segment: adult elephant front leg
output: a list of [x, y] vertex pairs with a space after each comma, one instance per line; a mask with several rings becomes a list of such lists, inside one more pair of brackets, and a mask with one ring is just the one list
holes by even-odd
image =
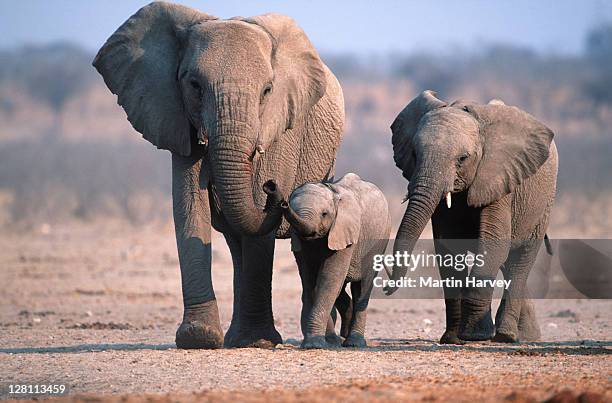
[[273, 259], [274, 255], [275, 237], [273, 232], [263, 236], [254, 237], [242, 236], [242, 266], [239, 274], [240, 278], [235, 280], [240, 284], [238, 315], [238, 324], [232, 326], [238, 330], [227, 336], [224, 344], [228, 347], [251, 347], [270, 348], [282, 343], [282, 337], [275, 328], [272, 310], [272, 297], [271, 292]]
[[220, 324], [218, 309], [211, 279], [211, 220], [207, 188], [207, 172], [203, 169], [204, 163], [203, 151], [197, 147], [191, 157], [183, 157], [176, 154], [172, 154], [172, 179], [173, 213], [181, 276], [184, 311], [183, 320], [176, 333], [176, 344], [178, 348], [220, 348], [223, 344], [223, 334]]
[[232, 257], [233, 265], [233, 311], [230, 326], [225, 335], [224, 340], [224, 345], [230, 345], [230, 342], [237, 337], [239, 330], [240, 296], [240, 281], [242, 269], [242, 237], [236, 234], [230, 233], [224, 233], [224, 236]]

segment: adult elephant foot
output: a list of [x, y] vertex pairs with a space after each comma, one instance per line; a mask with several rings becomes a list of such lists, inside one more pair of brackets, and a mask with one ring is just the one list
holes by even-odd
[[214, 349], [223, 347], [223, 333], [220, 324], [217, 305], [215, 299], [204, 303], [186, 307], [184, 312], [183, 321], [177, 330], [175, 340], [177, 348], [182, 349]]
[[224, 342], [224, 346], [230, 348], [273, 348], [277, 345], [282, 343], [282, 337], [272, 323], [272, 325], [259, 329], [241, 329], [237, 325], [233, 331], [231, 326], [226, 335]]
[[343, 346], [343, 347], [356, 348], [362, 348], [367, 347], [367, 343], [365, 338], [362, 334], [356, 333], [352, 332], [354, 333], [350, 333], [349, 337], [344, 341]]
[[325, 336], [311, 336], [309, 337], [305, 337], [301, 345], [301, 348], [306, 349], [323, 349], [332, 348], [333, 346], [328, 343]]
[[490, 301], [486, 300], [482, 300], [463, 298], [461, 308], [461, 323], [460, 330], [458, 335], [461, 340], [468, 341], [483, 341], [490, 340], [494, 337], [495, 329], [491, 314]]
[[333, 347], [339, 347], [342, 345], [343, 341], [341, 337], [334, 333], [330, 333], [326, 334], [325, 338], [328, 344]]

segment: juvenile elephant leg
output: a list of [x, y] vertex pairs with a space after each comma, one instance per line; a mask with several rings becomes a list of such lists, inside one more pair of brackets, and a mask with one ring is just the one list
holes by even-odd
[[[463, 289], [461, 304], [461, 318], [459, 334], [459, 339], [467, 341], [477, 341], [490, 340], [494, 335], [495, 330], [491, 314], [491, 307], [493, 288], [489, 286], [485, 287], [477, 287], [471, 286]], [[509, 241], [492, 241], [490, 242], [480, 242], [478, 253], [483, 256], [484, 264], [479, 267], [474, 266], [466, 281], [470, 278], [475, 281], [486, 280], [494, 280], [501, 266], [508, 255]]]
[[351, 324], [349, 334], [343, 344], [344, 347], [367, 347], [365, 335], [367, 308], [372, 288], [372, 281], [361, 281], [351, 283], [351, 293], [353, 297], [353, 315]]
[[519, 341], [536, 341], [541, 339], [541, 331], [536, 316], [535, 308], [532, 300], [526, 297], [523, 301], [519, 318], [518, 328], [519, 332]]
[[[320, 262], [310, 259], [310, 263], [302, 251], [295, 251], [294, 254], [298, 268], [302, 285], [302, 304], [300, 322], [303, 336], [306, 337], [307, 331], [307, 325], [312, 309], [316, 284], [317, 272], [320, 267]], [[335, 332], [336, 312], [333, 308], [327, 321], [326, 334], [326, 341], [331, 345], [340, 345], [341, 341]]]
[[348, 337], [352, 320], [353, 312], [353, 303], [351, 297], [347, 293], [345, 289], [346, 283], [337, 299], [335, 304], [337, 308], [341, 318], [341, 328], [340, 335], [345, 338]]
[[[511, 219], [510, 198], [506, 196], [500, 200], [486, 207], [481, 211], [480, 222], [478, 248], [477, 254], [482, 257], [482, 264], [475, 263], [466, 281], [471, 280], [478, 282], [484, 280], [495, 280], [502, 264], [506, 261], [510, 249]], [[491, 303], [493, 291], [493, 287], [489, 286], [484, 287], [464, 286], [461, 302], [461, 322], [459, 336], [460, 340], [473, 341], [490, 340], [494, 335], [495, 330], [491, 314]]]
[[[461, 319], [461, 288], [448, 287], [444, 285], [444, 293], [446, 313], [446, 329], [440, 340], [440, 344], [460, 344], [464, 343], [458, 337]], [[453, 278], [457, 280], [461, 280], [463, 284], [467, 276], [468, 268], [460, 271], [449, 265], [444, 265], [445, 258], [439, 268], [440, 277], [444, 280]], [[434, 242], [436, 254], [441, 256], [450, 255], [466, 254], [468, 250], [464, 249], [451, 250], [444, 245], [456, 241], [443, 240], [435, 239]]]
[[326, 340], [329, 345], [333, 346], [338, 347], [342, 344], [342, 340], [336, 333], [335, 329], [335, 325], [337, 317], [337, 313], [334, 305], [328, 319], [325, 335]]
[[224, 342], [211, 276], [211, 226], [206, 175], [202, 168], [202, 155], [196, 151], [192, 157], [182, 157], [176, 154], [172, 154], [172, 180], [173, 212], [179, 260], [184, 308], [183, 320], [176, 333], [176, 344], [178, 348], [220, 348]]
[[242, 245], [240, 236], [233, 234], [229, 234], [223, 233], [232, 257], [233, 267], [233, 311], [230, 326], [224, 338], [224, 344], [228, 345], [230, 340], [236, 339], [239, 327], [240, 307], [240, 280], [242, 268]]
[[282, 343], [282, 338], [274, 326], [271, 296], [272, 269], [275, 241], [274, 232], [264, 236], [258, 237], [243, 236], [241, 241], [242, 247], [242, 265], [240, 275], [239, 309], [238, 330], [233, 337], [226, 339], [226, 347], [253, 347], [270, 348]]
[[336, 252], [325, 260], [317, 275], [313, 306], [308, 319], [306, 335], [302, 344], [302, 348], [322, 348], [331, 347], [325, 338], [329, 316], [336, 300], [339, 295], [347, 273], [351, 255], [349, 250], [346, 249]]
[[[536, 318], [535, 309], [533, 303], [528, 297], [522, 300], [518, 322], [518, 341], [524, 342], [531, 341], [538, 341], [541, 337], [541, 332]], [[502, 315], [507, 309], [505, 306], [507, 299], [505, 295], [501, 302], [496, 315], [495, 322], [498, 327], [502, 322]], [[513, 342], [513, 338], [504, 335], [503, 331], [498, 331], [493, 339], [494, 341], [505, 342]]]
[[504, 278], [511, 281], [508, 289], [504, 290], [504, 295], [496, 316], [496, 334], [493, 340], [500, 342], [509, 342], [528, 341], [521, 338], [521, 326], [524, 331], [523, 336], [531, 340], [539, 338], [539, 327], [535, 318], [535, 313], [528, 294], [527, 285], [527, 279], [540, 245], [539, 241], [529, 241], [517, 248], [512, 250], [503, 268]]
[[298, 268], [302, 285], [302, 304], [300, 320], [302, 334], [305, 337], [307, 333], [307, 329], [308, 319], [312, 308], [314, 297], [314, 292], [316, 284], [316, 271], [309, 267], [306, 259], [303, 253], [297, 250], [294, 254]]

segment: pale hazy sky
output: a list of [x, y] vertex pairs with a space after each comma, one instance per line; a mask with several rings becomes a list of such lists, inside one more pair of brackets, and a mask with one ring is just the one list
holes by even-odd
[[[260, 1], [214, 0], [204, 1], [188, 0], [179, 2], [222, 18], [238, 15], [247, 16], [273, 11], [283, 13], [294, 17], [320, 51], [370, 53], [396, 51], [472, 49], [483, 43], [509, 43], [526, 46], [547, 52], [574, 53], [581, 51], [586, 33], [591, 26], [612, 19], [612, 0], [519, 0], [405, 1], [377, 0], [367, 1], [300, 0], [286, 1], [270, 0]], [[73, 41], [93, 51], [129, 16], [149, 1], [129, 0], [124, 1], [30, 0], [0, 0], [0, 48], [65, 40]]]

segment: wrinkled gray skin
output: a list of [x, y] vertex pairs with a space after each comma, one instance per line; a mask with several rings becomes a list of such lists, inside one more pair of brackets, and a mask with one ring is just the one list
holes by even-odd
[[[527, 299], [526, 280], [546, 231], [555, 195], [558, 163], [552, 131], [525, 112], [496, 100], [485, 105], [460, 100], [450, 105], [436, 98], [433, 92], [425, 91], [413, 100], [398, 116], [392, 125], [395, 162], [409, 181], [408, 192], [409, 203], [396, 236], [394, 250], [410, 252], [431, 217], [437, 253], [464, 253], [468, 250], [478, 253], [486, 253], [483, 267], [474, 267], [470, 275], [480, 279], [494, 279], [501, 267], [505, 278], [512, 280], [510, 288], [505, 294], [496, 316], [495, 328], [491, 316], [491, 289], [464, 288], [459, 295], [445, 288], [446, 316], [446, 331], [441, 339], [441, 343], [458, 343], [462, 340], [495, 340], [503, 343], [538, 339], [540, 334], [531, 300]], [[440, 267], [441, 278], [465, 279], [466, 271], [459, 272], [450, 267]], [[468, 239], [475, 240], [453, 250], [447, 250], [441, 239]], [[392, 278], [397, 279], [405, 275], [405, 271], [395, 267]], [[449, 191], [452, 196], [452, 207], [448, 208], [444, 198]], [[395, 289], [386, 289], [391, 294]]]
[[[288, 225], [277, 210], [264, 211], [265, 196], [261, 187], [266, 179], [274, 178], [282, 195], [303, 183], [323, 180], [332, 175], [336, 150], [340, 142], [344, 117], [343, 96], [337, 80], [321, 60], [304, 33], [290, 17], [274, 14], [222, 20], [185, 6], [159, 2], [145, 6], [125, 22], [103, 45], [93, 63], [126, 112], [133, 127], [158, 148], [170, 150], [172, 155], [173, 210], [182, 281], [184, 317], [175, 337], [178, 348], [216, 348], [226, 346], [271, 346], [283, 341], [274, 326], [271, 301], [271, 279], [275, 237], [288, 237]], [[234, 309], [230, 328], [223, 339], [211, 277], [211, 226], [223, 233], [231, 252], [234, 269]]]
[[[342, 318], [341, 334], [345, 339], [342, 345], [346, 347], [366, 347], [365, 332], [367, 307], [376, 273], [372, 268], [372, 255], [384, 253], [390, 232], [390, 219], [387, 201], [383, 193], [374, 185], [360, 179], [358, 175], [350, 173], [333, 183], [308, 183], [294, 190], [291, 194], [288, 203], [282, 203], [283, 214], [292, 226], [292, 248], [296, 257], [303, 286], [301, 324], [304, 337], [302, 348], [323, 348], [339, 346], [340, 340], [328, 326], [330, 313], [334, 308], [334, 301]], [[348, 298], [344, 290], [349, 282], [353, 299], [352, 310], [342, 300]], [[272, 191], [269, 196], [278, 199]]]

